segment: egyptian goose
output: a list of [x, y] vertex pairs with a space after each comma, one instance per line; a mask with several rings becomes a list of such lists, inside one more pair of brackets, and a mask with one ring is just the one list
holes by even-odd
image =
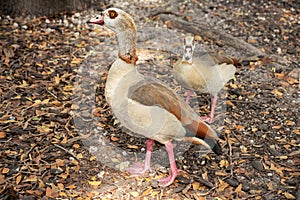
[[188, 104], [190, 99], [191, 94], [191, 90], [198, 91], [202, 93], [208, 93], [212, 95], [211, 102], [211, 110], [210, 115], [202, 118], [205, 121], [211, 123], [214, 117], [214, 112], [216, 105], [218, 92], [222, 89], [227, 82], [234, 77], [236, 67], [235, 67], [238, 63], [237, 59], [228, 57], [220, 54], [211, 54], [205, 53], [198, 57], [193, 57], [193, 53], [195, 48], [195, 41], [193, 36], [186, 36], [184, 39], [184, 47], [183, 58], [179, 60], [174, 64], [173, 69], [173, 75], [177, 82], [185, 88], [188, 89], [186, 100]]
[[201, 144], [213, 150], [216, 154], [220, 155], [222, 151], [218, 141], [219, 138], [225, 139], [213, 130], [212, 128], [202, 121], [200, 117], [193, 111], [191, 107], [170, 89], [156, 80], [148, 79], [138, 72], [136, 68], [136, 62], [138, 59], [136, 52], [136, 26], [131, 16], [125, 12], [117, 8], [109, 8], [94, 18], [88, 21], [88, 23], [103, 25], [115, 32], [118, 42], [119, 50], [118, 57], [109, 69], [105, 91], [105, 96], [114, 114], [123, 125], [134, 133], [147, 137], [146, 146], [146, 156], [144, 165], [138, 163], [127, 169], [131, 174], [136, 175], [143, 174], [148, 171], [151, 171], [150, 162], [153, 143], [157, 141], [165, 145], [169, 159], [171, 171], [170, 176], [160, 179], [159, 182], [161, 186], [167, 186], [171, 184], [176, 177], [179, 170], [176, 167], [172, 143], [172, 139], [187, 141], [197, 144]]

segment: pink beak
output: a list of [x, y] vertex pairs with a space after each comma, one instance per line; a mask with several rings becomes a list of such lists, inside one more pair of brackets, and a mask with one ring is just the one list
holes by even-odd
[[95, 24], [104, 25], [104, 18], [102, 12], [101, 15], [96, 16], [96, 17], [91, 19], [86, 22], [88, 23]]

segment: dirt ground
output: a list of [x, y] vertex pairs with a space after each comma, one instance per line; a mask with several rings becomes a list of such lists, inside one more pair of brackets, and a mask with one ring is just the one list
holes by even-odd
[[[207, 152], [201, 147], [174, 141], [174, 148], [177, 167], [183, 170], [172, 185], [164, 188], [158, 186], [157, 179], [169, 174], [169, 164], [164, 146], [156, 143], [152, 163], [152, 172], [140, 177], [131, 177], [125, 169], [136, 160], [143, 161], [145, 154], [145, 138], [133, 137], [114, 117], [104, 97], [104, 89], [108, 68], [117, 56], [117, 42], [113, 33], [108, 29], [98, 26], [86, 25], [86, 21], [98, 12], [93, 10], [50, 18], [13, 18], [1, 15], [0, 26], [0, 128], [0, 199], [217, 199], [300, 199], [300, 126], [299, 122], [300, 88], [300, 68], [299, 64], [300, 48], [299, 28], [300, 24], [299, 2], [290, 0], [280, 1], [225, 1], [221, 0], [205, 1], [173, 1], [161, 0], [139, 1], [133, 0], [119, 3], [112, 1], [110, 6], [121, 8], [132, 15], [138, 27], [138, 67], [142, 74], [154, 77], [168, 85], [185, 99], [186, 92], [173, 79], [171, 72], [172, 66], [181, 56], [182, 37], [193, 32], [176, 26], [175, 21], [182, 20], [198, 27], [203, 23], [212, 30], [219, 30], [228, 34], [240, 41], [244, 41], [256, 48], [263, 55], [258, 56], [243, 46], [239, 48], [221, 37], [214, 41], [205, 31], [195, 35], [198, 41], [197, 50], [220, 52], [239, 58], [240, 62], [233, 80], [228, 83], [220, 94], [216, 112], [216, 118], [210, 126], [225, 136], [226, 140], [221, 142], [224, 154], [220, 156]], [[210, 109], [210, 95], [193, 93], [191, 105], [201, 116], [208, 114]], [[162, 20], [167, 15], [169, 20]]]

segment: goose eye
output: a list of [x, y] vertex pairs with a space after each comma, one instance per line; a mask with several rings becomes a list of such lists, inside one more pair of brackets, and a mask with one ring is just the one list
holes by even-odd
[[108, 13], [110, 18], [113, 19], [117, 17], [118, 16], [117, 12], [113, 10], [109, 10]]

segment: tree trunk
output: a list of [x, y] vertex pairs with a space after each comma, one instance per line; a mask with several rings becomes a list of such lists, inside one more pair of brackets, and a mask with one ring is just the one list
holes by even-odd
[[8, 15], [13, 16], [23, 16], [27, 15], [42, 16], [54, 16], [61, 13], [70, 13], [74, 11], [82, 11], [95, 5], [99, 7], [104, 6], [107, 1], [100, 1], [103, 2], [99, 4], [94, 0], [0, 0], [0, 14]]
[[222, 44], [222, 43], [232, 47], [236, 49], [236, 51], [243, 51], [249, 55], [246, 56], [251, 57], [260, 57], [260, 58], [265, 56], [265, 54], [257, 48], [241, 39], [235, 37], [223, 31], [210, 26], [204, 23], [198, 24], [200, 23], [196, 24], [179, 19], [175, 16], [173, 15], [159, 14], [160, 19], [165, 22], [167, 21], [171, 21], [172, 22], [172, 26], [178, 29], [184, 30], [187, 32], [197, 35], [208, 38], [214, 41], [218, 44]]

